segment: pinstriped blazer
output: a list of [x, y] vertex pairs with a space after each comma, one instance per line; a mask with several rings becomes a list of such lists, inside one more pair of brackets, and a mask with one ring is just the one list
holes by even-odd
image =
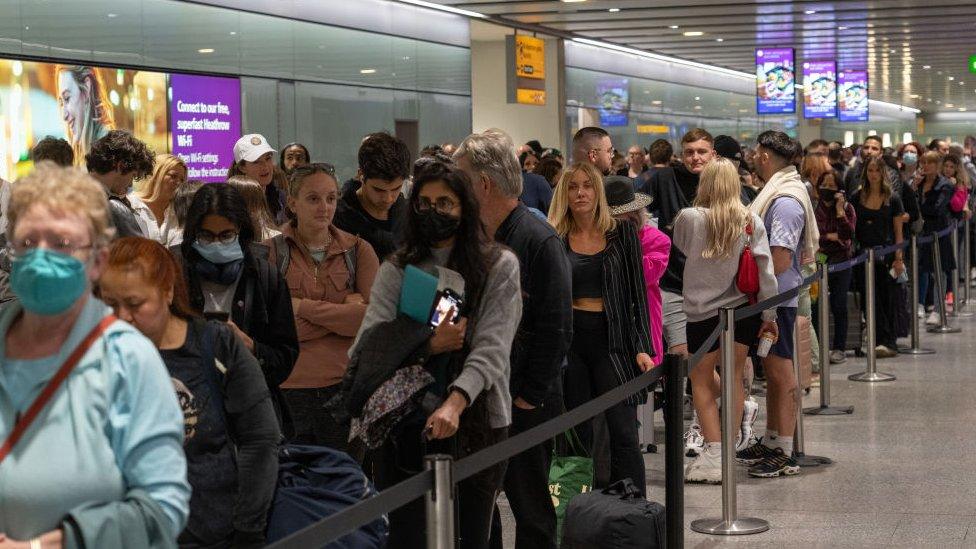
[[[641, 374], [636, 362], [636, 355], [641, 352], [654, 356], [649, 330], [649, 317], [642, 263], [643, 254], [637, 231], [631, 223], [617, 222], [617, 228], [607, 234], [607, 243], [603, 263], [603, 289], [604, 307], [608, 322], [610, 358], [618, 384], [626, 383]], [[643, 404], [647, 397], [647, 391], [643, 390], [627, 399], [627, 404]], [[569, 240], [564, 236], [567, 246]]]

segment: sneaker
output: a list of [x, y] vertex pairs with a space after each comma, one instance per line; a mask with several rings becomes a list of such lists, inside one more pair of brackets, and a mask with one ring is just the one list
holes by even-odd
[[919, 304], [917, 312], [917, 315], [919, 319], [924, 319], [926, 316], [926, 310], [924, 306]]
[[705, 443], [704, 438], [702, 434], [700, 425], [694, 421], [684, 435], [685, 447], [687, 457], [694, 457], [700, 455]]
[[829, 360], [831, 364], [841, 364], [846, 362], [846, 355], [844, 351], [838, 350], [832, 350], [829, 355]]
[[703, 449], [695, 460], [686, 467], [685, 472], [685, 482], [694, 483], [721, 484], [722, 479], [721, 452], [713, 453]]
[[759, 478], [770, 478], [777, 477], [781, 475], [790, 476], [798, 474], [800, 469], [796, 461], [792, 456], [786, 455], [781, 448], [776, 448], [771, 450], [771, 454], [753, 466], [748, 469], [748, 475]]
[[740, 451], [737, 451], [735, 458], [738, 463], [745, 465], [753, 465], [759, 462], [766, 457], [773, 454], [773, 450], [764, 444], [763, 443], [763, 439], [761, 437], [756, 439], [756, 443]]
[[749, 444], [749, 441], [754, 438], [754, 425], [758, 417], [759, 409], [759, 405], [753, 397], [749, 396], [744, 402], [742, 420], [740, 430], [739, 444], [737, 444], [736, 449], [739, 450], [741, 444]]
[[884, 345], [877, 345], [875, 349], [875, 356], [880, 359], [891, 358], [898, 356], [898, 352]]
[[929, 313], [926, 319], [925, 324], [932, 326], [937, 326], [941, 324], [941, 319], [939, 313], [933, 310], [933, 311]]

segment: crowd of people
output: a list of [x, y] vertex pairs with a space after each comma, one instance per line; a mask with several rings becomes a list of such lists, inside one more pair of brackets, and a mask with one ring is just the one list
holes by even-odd
[[[666, 139], [620, 153], [605, 130], [589, 126], [575, 133], [568, 163], [561, 152], [532, 140], [519, 148], [501, 129], [472, 134], [459, 144], [428, 146], [413, 160], [406, 144], [388, 133], [369, 134], [360, 145], [356, 177], [340, 183], [334, 165], [314, 161], [307, 146], [292, 142], [277, 152], [259, 133], [240, 137], [226, 183], [192, 181], [181, 158], [152, 151], [126, 131], [112, 130], [92, 143], [84, 158], [87, 171], [71, 168], [75, 152], [66, 141], [47, 137], [33, 149], [34, 170], [14, 183], [0, 182], [0, 225], [6, 242], [0, 260], [0, 433], [6, 442], [0, 449], [0, 547], [118, 546], [250, 547], [262, 545], [277, 481], [278, 449], [283, 442], [323, 446], [349, 453], [381, 490], [422, 471], [422, 456], [441, 451], [460, 459], [542, 423], [658, 366], [666, 353], [689, 355], [702, 349], [725, 307], [739, 308], [800, 287], [817, 262], [840, 263], [869, 248], [902, 242], [910, 233], [931, 233], [970, 215], [975, 177], [970, 138], [965, 149], [938, 141], [886, 149], [874, 135], [855, 148], [818, 140], [804, 148], [782, 131], [763, 131], [752, 148], [697, 127], [684, 134], [676, 151]], [[736, 456], [752, 476], [766, 478], [800, 473], [792, 454], [796, 395], [794, 331], [811, 329], [809, 292], [735, 324]], [[515, 517], [517, 547], [555, 548], [556, 517], [547, 482], [553, 443], [545, 443], [458, 483], [458, 533], [464, 547], [500, 547], [502, 534], [496, 499], [504, 490]], [[649, 402], [644, 389], [576, 428], [582, 445], [598, 457], [595, 487], [630, 478], [643, 493], [647, 486], [638, 430], [638, 406]], [[717, 341], [689, 373], [694, 419], [686, 437], [688, 482], [721, 482]], [[896, 251], [875, 268], [877, 357], [893, 356], [907, 315], [933, 313], [908, 310], [904, 252]], [[862, 342], [848, 340], [849, 288], [862, 288], [863, 272], [844, 270], [829, 274], [830, 308], [834, 329], [828, 360], [837, 364]], [[390, 548], [424, 545], [423, 504], [418, 499], [390, 514]], [[920, 249], [921, 296], [929, 309], [938, 303], [930, 281], [956, 269], [947, 237], [938, 274], [925, 247]], [[767, 382], [765, 434], [753, 432], [759, 405], [748, 393], [748, 370]]]

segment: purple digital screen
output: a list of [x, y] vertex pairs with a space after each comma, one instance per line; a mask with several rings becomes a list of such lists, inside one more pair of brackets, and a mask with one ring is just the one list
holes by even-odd
[[773, 49], [756, 49], [757, 108], [758, 114], [787, 114], [795, 112], [795, 72], [794, 53], [792, 48], [777, 48]]
[[836, 118], [837, 102], [837, 90], [836, 61], [829, 61], [804, 61], [802, 65], [803, 69], [804, 96], [803, 109], [804, 118]]
[[865, 122], [869, 120], [869, 99], [868, 76], [867, 71], [841, 71], [838, 76], [839, 87], [838, 96], [838, 117], [841, 122]]
[[240, 84], [239, 79], [196, 75], [172, 74], [170, 78], [170, 125], [172, 136], [172, 153], [186, 163], [188, 170], [188, 178], [212, 182], [225, 180], [229, 169], [233, 162], [233, 146], [241, 134], [241, 113]]

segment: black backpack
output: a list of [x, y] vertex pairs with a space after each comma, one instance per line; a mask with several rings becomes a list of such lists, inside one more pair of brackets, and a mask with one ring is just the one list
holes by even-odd
[[[284, 278], [290, 263], [290, 250], [285, 235], [279, 234], [272, 238], [272, 245], [275, 251], [276, 261], [276, 265], [282, 277]], [[350, 275], [349, 280], [349, 289], [355, 289], [356, 271], [357, 267], [358, 241], [353, 247], [344, 251], [343, 256], [347, 269]]]

